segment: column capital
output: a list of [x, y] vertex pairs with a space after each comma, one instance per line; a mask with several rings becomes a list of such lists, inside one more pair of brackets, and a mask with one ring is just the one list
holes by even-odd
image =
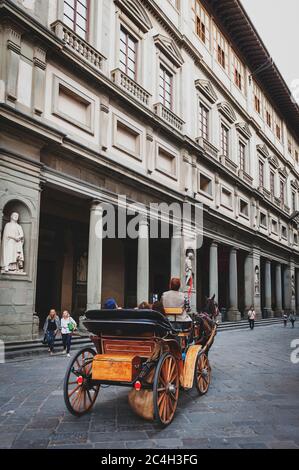
[[93, 199], [90, 203], [90, 209], [93, 210], [97, 209], [99, 210], [103, 209], [102, 203], [104, 202], [97, 199]]

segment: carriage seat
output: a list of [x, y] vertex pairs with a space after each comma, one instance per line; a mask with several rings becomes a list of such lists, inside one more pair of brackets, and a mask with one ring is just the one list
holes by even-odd
[[192, 325], [192, 321], [189, 320], [183, 321], [181, 319], [177, 320], [177, 318], [183, 314], [184, 310], [180, 306], [179, 308], [175, 307], [164, 307], [164, 309], [165, 313], [169, 320], [173, 329], [178, 332], [183, 333], [189, 333], [191, 329]]

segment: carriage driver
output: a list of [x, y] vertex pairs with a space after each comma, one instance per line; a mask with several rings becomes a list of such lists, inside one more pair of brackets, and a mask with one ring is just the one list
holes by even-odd
[[182, 315], [168, 315], [168, 319], [171, 321], [186, 322], [192, 321], [188, 313], [190, 311], [190, 307], [189, 302], [187, 298], [184, 293], [179, 291], [181, 284], [180, 278], [173, 277], [170, 282], [170, 290], [163, 293], [161, 300], [163, 304], [164, 308], [182, 308]]

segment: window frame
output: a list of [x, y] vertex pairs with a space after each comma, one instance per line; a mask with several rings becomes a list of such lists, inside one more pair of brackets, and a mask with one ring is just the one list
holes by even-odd
[[[69, 4], [69, 0], [63, 0], [63, 22], [76, 34], [82, 39], [88, 42], [90, 38], [91, 10], [91, 0], [86, 0], [86, 7], [82, 6], [86, 8], [87, 14], [85, 19], [79, 12], [78, 14], [78, 7], [77, 9], [78, 4], [78, 2], [81, 6], [82, 4], [80, 0], [73, 0], [74, 2], [74, 8]], [[86, 30], [84, 31], [77, 23], [77, 17], [78, 15], [86, 21]], [[65, 12], [65, 7], [66, 5], [72, 9], [74, 10], [74, 19], [72, 20]], [[79, 28], [85, 32], [85, 37], [81, 37], [83, 36], [78, 33], [78, 28]], [[66, 21], [65, 23], [65, 17], [67, 17], [73, 24], [72, 28]]]
[[[214, 21], [213, 24], [213, 42], [214, 56], [218, 63], [229, 76], [230, 68], [229, 58], [230, 54], [230, 46], [228, 41]], [[219, 53], [221, 54], [221, 58], [219, 60]]]
[[[225, 156], [225, 158], [229, 158], [230, 146], [229, 137], [230, 139], [230, 128], [226, 123], [221, 120], [220, 125], [220, 145], [221, 155]], [[223, 145], [225, 140], [226, 144], [226, 152], [224, 152], [224, 147]], [[224, 129], [226, 132], [226, 139], [223, 139], [224, 134], [223, 131]]]
[[[160, 61], [159, 65], [159, 69], [158, 90], [158, 95], [159, 101], [163, 106], [169, 110], [169, 111], [174, 112], [174, 82], [175, 76], [172, 70], [169, 69], [164, 63], [165, 62]], [[170, 95], [169, 107], [164, 103], [166, 103], [165, 98], [165, 87], [161, 88], [161, 70], [163, 70], [164, 75], [168, 75], [170, 78], [170, 90], [169, 97]], [[163, 97], [160, 93], [160, 89], [162, 88], [163, 90]], [[165, 84], [165, 79], [163, 79], [163, 80]], [[161, 99], [162, 97], [163, 101]]]
[[[131, 79], [137, 82], [138, 78], [138, 59], [139, 39], [121, 22], [119, 26], [119, 44], [118, 48], [119, 60], [119, 66], [120, 70], [124, 73]], [[128, 53], [129, 49], [132, 50], [128, 45], [129, 38], [133, 42], [135, 46], [134, 55], [135, 60], [134, 63], [135, 68], [134, 71], [134, 79], [128, 74], [128, 70], [131, 71], [128, 67], [129, 54]], [[121, 45], [123, 42], [121, 38], [123, 32], [126, 36], [126, 50], [124, 53], [121, 49]], [[121, 63], [121, 56], [122, 52], [125, 54], [126, 64]], [[125, 70], [122, 69], [122, 64], [125, 65]]]
[[[208, 49], [210, 49], [211, 39], [211, 27], [212, 21], [211, 17], [207, 11], [202, 4], [200, 0], [194, 0], [193, 9], [194, 9], [195, 19], [195, 33], [196, 35]], [[201, 27], [204, 26], [204, 37], [203, 39], [202, 34], [198, 34], [198, 23], [200, 23]]]
[[259, 163], [258, 167], [259, 171], [259, 188], [264, 188], [265, 186], [265, 162], [263, 160], [259, 159]]
[[[198, 109], [198, 127], [199, 137], [201, 137], [208, 141], [209, 141], [210, 135], [210, 113], [211, 109], [205, 103], [201, 98], [199, 98]], [[206, 124], [206, 133], [204, 136], [203, 127], [204, 127], [203, 120], [203, 115], [202, 110], [206, 110], [206, 118], [205, 116]]]

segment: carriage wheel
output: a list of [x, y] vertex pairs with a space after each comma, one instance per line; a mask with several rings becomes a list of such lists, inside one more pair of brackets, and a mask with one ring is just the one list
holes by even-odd
[[179, 372], [177, 363], [173, 355], [169, 353], [164, 353], [160, 358], [156, 368], [153, 387], [154, 411], [156, 421], [162, 425], [166, 425], [170, 424], [174, 417], [178, 402], [179, 392]]
[[202, 353], [203, 354], [199, 354], [196, 362], [195, 373], [195, 381], [196, 385], [199, 395], [203, 395], [206, 394], [209, 388], [210, 383], [211, 379], [211, 369], [210, 364], [208, 358], [206, 354]]
[[74, 415], [79, 417], [85, 414], [93, 407], [99, 392], [100, 385], [94, 385], [91, 380], [92, 370], [92, 362], [93, 358], [96, 354], [95, 350], [91, 348], [82, 348], [75, 356], [72, 360], [67, 370], [64, 381], [64, 398], [67, 409]]

